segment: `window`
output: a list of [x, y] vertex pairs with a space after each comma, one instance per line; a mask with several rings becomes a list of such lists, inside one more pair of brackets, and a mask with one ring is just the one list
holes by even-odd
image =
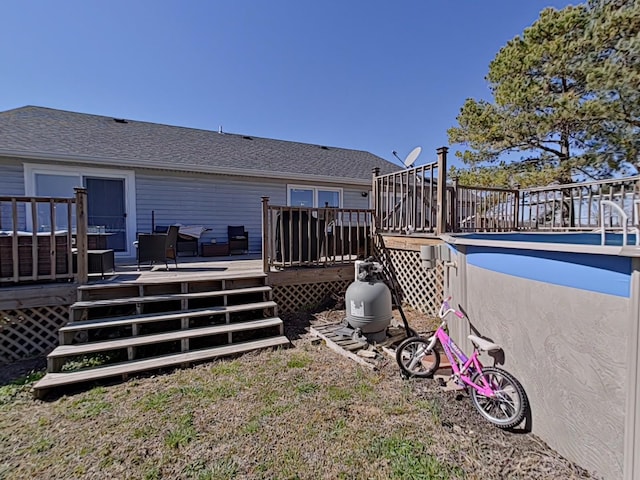
[[288, 206], [315, 207], [333, 207], [340, 208], [342, 205], [342, 189], [334, 189], [323, 187], [313, 187], [288, 185]]
[[[35, 194], [39, 196], [66, 198], [71, 197], [70, 192], [73, 192], [75, 187], [82, 186], [82, 181], [79, 175], [75, 175], [35, 173], [34, 176], [35, 190]], [[39, 202], [37, 206], [37, 218], [34, 222], [36, 231], [50, 231], [52, 226], [52, 222], [50, 206]], [[57, 229], [68, 229], [67, 221], [68, 217], [67, 205], [58, 203], [55, 207], [55, 223]], [[75, 228], [75, 222], [74, 207], [72, 207], [72, 228]]]
[[289, 205], [293, 206], [314, 207], [314, 193], [313, 189], [307, 189], [291, 188], [290, 191], [290, 198]]
[[340, 191], [319, 190], [317, 191], [318, 199], [318, 206], [321, 207], [327, 206], [328, 207], [340, 207]]

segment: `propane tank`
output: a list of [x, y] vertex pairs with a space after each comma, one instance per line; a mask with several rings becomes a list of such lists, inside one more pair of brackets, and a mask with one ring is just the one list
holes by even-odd
[[392, 319], [392, 304], [391, 293], [382, 278], [382, 264], [375, 262], [371, 257], [364, 261], [357, 261], [355, 267], [355, 280], [348, 288], [345, 295], [346, 321], [352, 328], [360, 330], [368, 340], [380, 342], [386, 339], [386, 330]]

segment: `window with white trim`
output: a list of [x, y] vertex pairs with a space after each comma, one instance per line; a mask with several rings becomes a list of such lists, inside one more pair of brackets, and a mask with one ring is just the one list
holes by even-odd
[[[87, 167], [75, 167], [60, 165], [31, 164], [26, 163], [24, 167], [25, 195], [30, 196], [47, 196], [67, 198], [74, 196], [74, 187], [83, 187], [87, 189], [87, 216], [89, 229], [108, 234], [110, 247], [115, 250], [117, 255], [128, 256], [133, 254], [133, 240], [136, 229], [135, 194], [135, 173], [130, 170], [111, 169]], [[38, 231], [48, 231], [51, 227], [51, 218], [48, 205], [38, 205], [37, 218], [32, 218], [31, 211], [27, 210], [27, 224]], [[66, 225], [67, 214], [65, 204], [56, 207], [56, 228], [60, 229], [75, 228], [75, 215], [72, 215], [72, 225]]]
[[343, 192], [341, 188], [316, 187], [295, 185], [288, 185], [288, 191], [287, 200], [288, 206], [298, 206], [311, 208], [334, 207], [338, 208], [342, 207], [342, 197]]

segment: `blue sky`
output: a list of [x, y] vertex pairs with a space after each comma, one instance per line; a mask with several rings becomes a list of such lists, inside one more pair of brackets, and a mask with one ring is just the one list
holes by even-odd
[[434, 160], [436, 147], [447, 144], [446, 130], [455, 124], [456, 115], [467, 97], [491, 98], [485, 78], [489, 63], [501, 47], [537, 19], [540, 11], [547, 6], [561, 8], [573, 2], [554, 0], [321, 0], [170, 0], [1, 0], [0, 5], [0, 110], [32, 105], [174, 125], [243, 134], [364, 150], [394, 162], [393, 149], [403, 158], [416, 146], [424, 148], [418, 164]]

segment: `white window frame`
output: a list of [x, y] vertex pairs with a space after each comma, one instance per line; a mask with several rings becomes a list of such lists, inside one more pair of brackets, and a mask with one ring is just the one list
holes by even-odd
[[[126, 242], [126, 251], [116, 252], [116, 256], [123, 257], [128, 257], [135, 256], [133, 249], [133, 242], [135, 239], [135, 233], [137, 229], [136, 206], [136, 201], [135, 172], [131, 170], [108, 169], [79, 166], [67, 166], [24, 163], [24, 174], [25, 196], [35, 196], [35, 178], [37, 174], [62, 175], [74, 175], [84, 179], [84, 177], [96, 177], [105, 178], [124, 179], [126, 215], [126, 230], [127, 235]], [[31, 211], [27, 208], [27, 224], [32, 224]]]
[[339, 187], [332, 187], [316, 186], [296, 184], [287, 184], [287, 206], [291, 206], [291, 191], [294, 189], [309, 190], [313, 190], [313, 206], [310, 208], [321, 208], [325, 206], [318, 205], [318, 191], [323, 191], [334, 192], [338, 193], [339, 197], [339, 204], [337, 208], [343, 208], [343, 189]]

